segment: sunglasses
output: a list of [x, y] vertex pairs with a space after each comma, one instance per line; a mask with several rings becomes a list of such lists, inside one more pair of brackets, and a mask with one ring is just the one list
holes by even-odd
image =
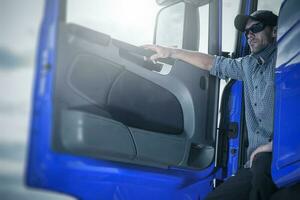
[[255, 24], [250, 27], [244, 30], [246, 31], [244, 31], [246, 38], [247, 36], [251, 30], [252, 33], [257, 33], [263, 31], [266, 26], [266, 25], [262, 23], [258, 23], [256, 24]]

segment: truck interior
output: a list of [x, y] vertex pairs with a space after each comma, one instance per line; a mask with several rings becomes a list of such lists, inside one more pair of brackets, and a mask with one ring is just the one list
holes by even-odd
[[[202, 169], [207, 167], [214, 161], [214, 152], [217, 112], [218, 80], [210, 75], [206, 71], [198, 69], [186, 63], [176, 60], [166, 59], [156, 64], [144, 60], [143, 56], [152, 55], [149, 51], [110, 37], [110, 36], [76, 24], [66, 23], [65, 14], [63, 9], [58, 32], [58, 44], [54, 92], [53, 137], [53, 148], [58, 151], [91, 157], [159, 167], [177, 166]], [[180, 4], [186, 7], [181, 11], [189, 14], [184, 25], [183, 30], [188, 33], [193, 28], [193, 24], [199, 24], [197, 4]], [[219, 38], [218, 34], [212, 35], [207, 43], [211, 52], [219, 52], [218, 46], [214, 43]], [[196, 48], [190, 40], [198, 38], [186, 37], [182, 45], [188, 48]], [[218, 25], [218, 17], [212, 15], [210, 19], [214, 24]], [[213, 26], [209, 28], [211, 32], [218, 33], [218, 26]], [[167, 66], [172, 69], [168, 74], [162, 71]], [[217, 6], [216, 1], [210, 1], [211, 9]], [[171, 9], [176, 5], [170, 5], [164, 10]]]
[[[233, 175], [246, 161], [247, 135], [243, 111], [242, 83], [231, 79], [221, 94], [219, 88], [219, 80], [209, 75], [207, 71], [201, 70], [179, 60], [163, 59], [157, 64], [144, 60], [144, 56], [150, 56], [152, 52], [123, 41], [113, 38], [109, 35], [72, 22], [68, 22], [67, 15], [67, 1], [63, 1], [65, 5], [61, 7], [58, 34], [58, 42], [54, 93], [53, 100], [54, 104], [52, 145], [56, 151], [96, 158], [148, 166], [153, 166], [166, 168], [172, 166], [200, 169], [205, 169], [214, 162], [216, 166], [227, 170], [227, 176]], [[241, 32], [236, 34], [234, 52], [224, 52], [221, 48], [221, 33], [222, 22], [219, 17], [221, 8], [218, 1], [156, 1], [164, 8], [158, 13], [153, 43], [161, 45], [176, 45], [185, 49], [199, 50], [216, 55], [230, 56], [234, 58], [249, 54], [249, 49]], [[250, 13], [258, 9], [266, 9], [263, 1], [251, 1], [249, 5], [242, 1], [239, 6], [240, 11], [248, 9]], [[207, 42], [203, 42], [202, 21], [204, 17], [208, 17], [209, 24], [207, 28], [208, 35]], [[179, 28], [182, 39], [175, 40], [168, 38], [166, 26], [176, 33]], [[172, 17], [184, 17], [175, 27], [168, 26]], [[230, 115], [231, 109], [240, 110], [239, 114], [235, 116]], [[231, 92], [234, 84], [238, 91], [240, 95]], [[234, 96], [240, 103], [232, 107]], [[274, 7], [279, 12], [279, 0]], [[203, 16], [205, 12], [212, 13]], [[219, 100], [223, 99], [219, 107]], [[207, 43], [203, 48], [202, 43]]]
[[[246, 163], [247, 133], [245, 125], [243, 102], [243, 82], [232, 80], [221, 81], [207, 72], [182, 61], [173, 59], [162, 59], [155, 63], [143, 60], [145, 56], [151, 56], [153, 52], [92, 27], [85, 21], [69, 20], [70, 13], [83, 12], [80, 6], [69, 6], [77, 1], [57, 0], [46, 0], [45, 14], [41, 30], [37, 62], [37, 66], [26, 182], [28, 186], [58, 191], [83, 199], [203, 199], [214, 187], [236, 173]], [[233, 22], [235, 15], [241, 13], [249, 14], [259, 9], [271, 10], [277, 15], [281, 6], [278, 35], [278, 57], [276, 67], [276, 89], [274, 153], [272, 168], [272, 177], [278, 186], [285, 187], [298, 183], [300, 179], [299, 148], [297, 137], [299, 114], [299, 44], [299, 19], [296, 0], [274, 1], [252, 0], [156, 0], [161, 7], [157, 15], [154, 31], [153, 43], [235, 58], [250, 54], [245, 36], [234, 29]], [[134, 37], [140, 37], [129, 30], [125, 30]]]

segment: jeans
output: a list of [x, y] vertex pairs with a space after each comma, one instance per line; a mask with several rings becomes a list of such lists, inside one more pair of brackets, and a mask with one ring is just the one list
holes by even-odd
[[272, 152], [263, 152], [257, 154], [254, 159], [251, 168], [241, 168], [236, 175], [231, 177], [223, 183], [210, 193], [208, 195], [205, 199], [208, 200], [237, 200], [235, 199], [244, 200], [269, 200], [271, 196], [277, 189], [275, 185], [272, 180], [271, 174]]

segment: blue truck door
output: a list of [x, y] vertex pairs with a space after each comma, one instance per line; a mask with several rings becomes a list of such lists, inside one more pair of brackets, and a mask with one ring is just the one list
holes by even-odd
[[[218, 80], [204, 71], [177, 60], [163, 60], [156, 64], [145, 62], [142, 57], [152, 53], [113, 38], [108, 35], [74, 24], [66, 23], [65, 16], [66, 1], [47, 0], [43, 22], [41, 28], [37, 60], [30, 140], [26, 180], [28, 186], [56, 191], [83, 199], [202, 199], [212, 188], [214, 173], [215, 135], [216, 130], [217, 112]], [[219, 53], [220, 1], [210, 1], [212, 21], [210, 21], [210, 39], [209, 43], [210, 53]], [[197, 16], [195, 4], [183, 3], [190, 16]], [[166, 74], [160, 73], [165, 64], [171, 66], [171, 71]], [[190, 25], [185, 24], [183, 29], [186, 36], [193, 35], [188, 29]], [[183, 46], [189, 47], [190, 42], [187, 38]]]
[[300, 99], [299, 87], [300, 83], [300, 53], [299, 49], [300, 31], [300, 14], [299, 16], [300, 5], [298, 1], [294, 0], [283, 1], [279, 14], [278, 33], [278, 47], [275, 77], [275, 112], [274, 131], [273, 152], [272, 175], [276, 184], [280, 187], [291, 185], [300, 181], [300, 162], [299, 129], [298, 125], [300, 120], [300, 107], [299, 103]]

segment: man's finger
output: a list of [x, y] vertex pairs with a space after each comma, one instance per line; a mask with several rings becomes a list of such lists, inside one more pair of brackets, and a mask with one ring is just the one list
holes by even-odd
[[255, 155], [255, 152], [253, 152], [250, 157], [250, 169], [252, 167], [252, 163]]
[[156, 47], [153, 45], [144, 45], [140, 46], [143, 47], [145, 49], [149, 49], [155, 51], [156, 51]]
[[145, 56], [143, 56], [144, 61], [149, 61], [149, 58]]
[[157, 54], [155, 54], [151, 56], [150, 59], [156, 63], [157, 59], [159, 59], [161, 57]]

